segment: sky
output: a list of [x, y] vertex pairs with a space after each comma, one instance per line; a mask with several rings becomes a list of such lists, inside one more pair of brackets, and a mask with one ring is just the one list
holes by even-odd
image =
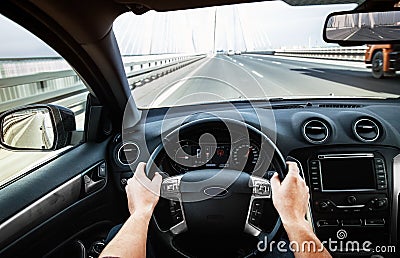
[[[209, 52], [214, 50], [259, 50], [283, 48], [316, 47], [327, 46], [322, 39], [322, 32], [325, 19], [328, 14], [334, 11], [350, 10], [354, 9], [355, 5], [336, 5], [324, 6], [292, 7], [280, 1], [270, 1], [266, 2], [207, 8], [160, 13], [152, 11], [140, 16], [129, 13], [121, 15], [114, 23], [114, 30], [122, 54], [143, 54], [197, 52]], [[57, 56], [54, 51], [24, 29], [0, 15], [0, 31], [4, 37], [0, 42], [0, 57], [26, 57]]]

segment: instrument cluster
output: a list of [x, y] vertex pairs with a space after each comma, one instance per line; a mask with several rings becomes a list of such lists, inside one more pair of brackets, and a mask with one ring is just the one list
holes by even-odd
[[189, 171], [201, 169], [220, 169], [225, 168], [247, 172], [251, 173], [255, 168], [260, 156], [260, 148], [258, 144], [248, 140], [243, 139], [236, 142], [230, 143], [226, 142], [208, 143], [199, 143], [189, 140], [181, 140], [178, 145], [179, 147], [171, 153], [165, 155], [164, 159], [161, 163], [163, 171], [173, 174], [183, 174]]

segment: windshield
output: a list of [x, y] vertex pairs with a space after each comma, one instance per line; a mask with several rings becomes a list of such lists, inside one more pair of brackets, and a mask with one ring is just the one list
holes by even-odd
[[294, 7], [278, 1], [265, 2], [157, 13], [153, 11], [140, 15], [128, 13], [122, 15], [114, 22], [114, 30], [124, 62], [126, 74], [136, 103], [140, 108], [147, 108], [249, 99], [294, 98], [324, 98], [328, 97], [353, 98], [396, 98], [400, 95], [398, 77], [387, 80], [376, 80], [371, 74], [371, 63], [365, 62], [368, 46], [348, 47], [325, 43], [321, 37], [325, 20], [329, 13], [354, 9], [356, 5], [335, 5]]

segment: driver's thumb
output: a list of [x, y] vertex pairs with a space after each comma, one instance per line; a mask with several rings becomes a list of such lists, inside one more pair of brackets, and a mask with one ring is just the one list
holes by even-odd
[[162, 181], [163, 179], [161, 175], [159, 174], [161, 173], [156, 172], [152, 180], [153, 183], [157, 186], [161, 186]]
[[272, 176], [270, 180], [272, 191], [273, 193], [274, 189], [278, 189], [279, 188], [281, 184], [278, 173], [276, 171], [273, 176]]

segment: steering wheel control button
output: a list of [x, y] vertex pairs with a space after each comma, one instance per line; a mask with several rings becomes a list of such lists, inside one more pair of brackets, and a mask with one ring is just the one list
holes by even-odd
[[249, 224], [250, 224], [256, 227], [259, 227], [263, 211], [263, 209], [264, 203], [262, 199], [255, 199], [252, 204], [251, 211], [250, 209]]
[[161, 197], [171, 200], [179, 200], [181, 199], [180, 186], [181, 180], [181, 176], [173, 176], [175, 177], [170, 177], [163, 179], [161, 186]]
[[318, 160], [310, 160], [309, 163], [310, 177], [310, 181], [311, 189], [314, 191], [321, 191], [320, 169], [320, 161]]
[[260, 180], [254, 179], [253, 182], [253, 194], [257, 195], [258, 196], [270, 196], [271, 192], [270, 185], [266, 180]]
[[176, 179], [167, 179], [162, 183], [163, 189], [163, 191], [168, 193], [169, 192], [173, 192], [175, 193], [179, 191], [178, 187], [179, 183], [180, 182]]
[[183, 221], [183, 215], [180, 203], [179, 201], [175, 201], [171, 200], [170, 203], [170, 208], [172, 219], [174, 224], [177, 224]]
[[178, 187], [177, 184], [177, 182], [173, 182], [175, 183], [170, 183], [166, 185], [165, 186], [165, 190], [170, 192], [172, 191], [176, 191]]
[[336, 226], [339, 226], [339, 221], [337, 220], [331, 219], [329, 220], [318, 220], [317, 222], [317, 226], [320, 227]]

